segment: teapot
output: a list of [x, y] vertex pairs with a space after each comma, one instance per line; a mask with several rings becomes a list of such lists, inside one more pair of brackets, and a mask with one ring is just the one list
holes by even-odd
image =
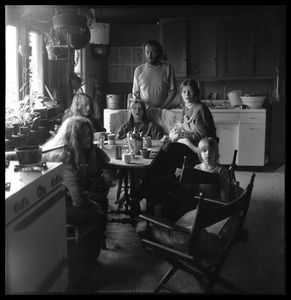
[[137, 132], [136, 128], [134, 128], [134, 131], [127, 134], [128, 145], [129, 145], [130, 150], [132, 150], [135, 155], [140, 154], [140, 149], [144, 148], [143, 147], [143, 144], [142, 133]]

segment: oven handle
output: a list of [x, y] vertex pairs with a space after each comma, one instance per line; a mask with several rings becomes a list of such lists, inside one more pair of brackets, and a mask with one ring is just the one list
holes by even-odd
[[29, 226], [42, 215], [50, 208], [58, 202], [66, 194], [65, 190], [61, 190], [56, 194], [49, 200], [43, 205], [37, 209], [33, 212], [27, 217], [19, 223], [12, 229], [15, 231], [19, 231], [23, 230]]

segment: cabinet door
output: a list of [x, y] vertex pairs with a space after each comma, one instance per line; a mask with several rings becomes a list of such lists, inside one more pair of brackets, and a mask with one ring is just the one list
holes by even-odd
[[217, 76], [217, 48], [218, 28], [217, 21], [213, 20], [206, 20], [196, 20], [191, 22], [190, 33], [190, 47], [191, 51], [190, 58], [191, 62], [190, 63], [191, 68], [190, 71], [191, 75], [195, 78], [203, 78], [210, 77], [212, 78]]
[[238, 160], [237, 164], [240, 166], [264, 166], [265, 158], [265, 138], [266, 124], [258, 124], [255, 123], [251, 124], [239, 124], [239, 139], [238, 156]]
[[273, 18], [266, 19], [259, 19], [255, 21], [253, 33], [252, 44], [252, 53], [253, 57], [252, 61], [253, 65], [252, 70], [253, 76], [276, 76], [276, 67], [278, 66], [279, 56], [280, 34], [279, 27], [276, 22]]
[[167, 62], [173, 66], [176, 77], [187, 77], [187, 72], [186, 64], [187, 66], [186, 48], [186, 44], [187, 26], [186, 21], [170, 21], [161, 23], [162, 27], [162, 42], [164, 46], [164, 49], [168, 59]]
[[222, 43], [221, 55], [222, 55], [221, 76], [226, 77], [235, 77], [246, 76], [250, 75], [251, 71], [250, 56], [250, 49], [249, 45], [250, 39], [251, 25], [246, 22], [246, 20], [234, 19], [236, 20], [226, 20], [223, 22]]
[[216, 133], [220, 140], [219, 139], [219, 143], [220, 163], [228, 165], [231, 164], [233, 155], [235, 149], [238, 149], [238, 124], [228, 123], [217, 123], [215, 124], [216, 128]]

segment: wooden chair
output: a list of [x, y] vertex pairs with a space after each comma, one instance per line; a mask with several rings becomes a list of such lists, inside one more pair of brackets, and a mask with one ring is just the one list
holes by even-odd
[[[206, 282], [203, 292], [210, 293], [216, 283], [236, 292], [243, 293], [243, 291], [229, 282], [219, 276], [229, 251], [234, 244], [239, 241], [245, 241], [248, 236], [248, 231], [243, 228], [250, 202], [254, 182], [255, 174], [251, 174], [250, 182], [245, 190], [239, 187], [235, 174], [237, 150], [235, 150], [232, 161], [228, 169], [228, 173], [230, 185], [234, 187], [238, 187], [239, 191], [231, 193], [232, 197], [232, 201], [228, 203], [224, 203], [211, 199], [207, 199], [201, 194], [197, 197], [197, 186], [194, 186], [191, 200], [196, 208], [182, 216], [176, 223], [170, 222], [164, 216], [160, 217], [144, 214], [139, 217], [147, 222], [147, 232], [142, 241], [146, 247], [158, 253], [170, 263], [172, 267], [157, 286], [154, 292], [159, 292], [161, 288], [177, 293], [178, 291], [166, 285], [166, 284], [179, 268], [197, 278], [203, 278]], [[187, 166], [187, 159], [185, 156], [179, 181], [183, 185], [204, 183], [217, 185], [218, 189], [220, 180], [219, 175], [194, 169]], [[169, 192], [168, 196], [181, 205], [181, 197], [190, 197], [188, 196]]]
[[[244, 293], [241, 289], [220, 276], [220, 273], [227, 258], [228, 253], [237, 242], [245, 239], [245, 232], [243, 228], [249, 207], [254, 183], [255, 174], [251, 174], [251, 178], [249, 184], [241, 195], [229, 203], [223, 203], [204, 198], [202, 194], [194, 197], [198, 203], [192, 229], [187, 226], [181, 226], [167, 222], [158, 218], [147, 215], [140, 215], [140, 218], [146, 220], [150, 226], [150, 231], [147, 237], [142, 239], [142, 242], [147, 248], [156, 252], [172, 265], [170, 269], [158, 284], [153, 293], [158, 293], [162, 288], [175, 293], [181, 293], [167, 284], [170, 279], [179, 269], [190, 274], [199, 280], [203, 280], [204, 286], [201, 293], [211, 293], [216, 283], [237, 293]], [[178, 248], [175, 243], [163, 238], [162, 231], [165, 235], [172, 238], [175, 234], [179, 234], [179, 238], [184, 235], [185, 243], [180, 243]], [[220, 222], [224, 223], [216, 235], [210, 231], [211, 227], [216, 225]], [[154, 234], [158, 230], [159, 234]]]

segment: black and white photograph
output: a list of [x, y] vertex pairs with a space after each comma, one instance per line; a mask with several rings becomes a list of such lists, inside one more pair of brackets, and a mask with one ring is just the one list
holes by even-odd
[[286, 141], [286, 5], [134, 4], [99, 4], [88, 5], [5, 5], [5, 295], [283, 295], [287, 295], [286, 272], [286, 219], [285, 190]]

